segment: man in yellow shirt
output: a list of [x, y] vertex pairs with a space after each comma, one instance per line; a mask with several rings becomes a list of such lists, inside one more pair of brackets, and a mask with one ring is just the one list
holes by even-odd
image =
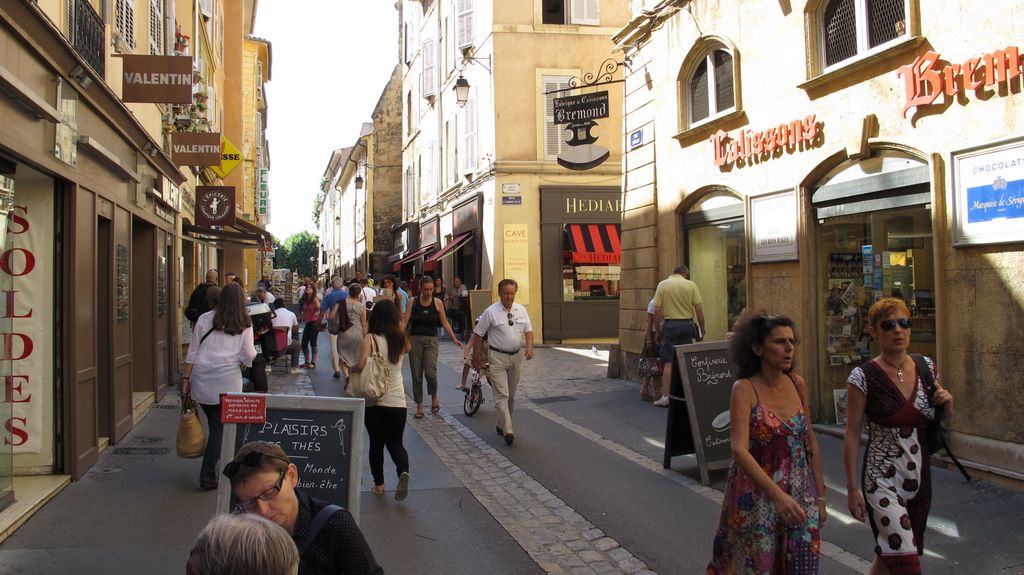
[[687, 266], [681, 265], [674, 269], [673, 274], [658, 284], [654, 297], [655, 313], [655, 340], [660, 344], [660, 356], [664, 364], [662, 376], [662, 396], [653, 405], [666, 408], [669, 404], [672, 365], [675, 346], [703, 340], [705, 325], [701, 296], [697, 285], [688, 279], [689, 271]]

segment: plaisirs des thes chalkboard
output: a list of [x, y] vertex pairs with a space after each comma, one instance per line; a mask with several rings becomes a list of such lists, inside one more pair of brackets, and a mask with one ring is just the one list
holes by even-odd
[[[277, 444], [286, 452], [298, 471], [298, 487], [308, 495], [345, 507], [359, 521], [359, 496], [364, 430], [364, 400], [351, 398], [246, 394], [229, 394], [228, 398], [235, 395], [260, 397], [266, 400], [266, 420], [258, 423], [225, 423], [221, 457], [221, 467], [232, 459], [241, 446], [251, 441], [265, 441]], [[218, 499], [218, 511], [229, 511], [234, 505], [229, 482], [222, 479]]]

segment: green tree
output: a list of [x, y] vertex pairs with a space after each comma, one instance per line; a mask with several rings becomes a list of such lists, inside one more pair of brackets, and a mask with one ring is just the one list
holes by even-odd
[[274, 268], [286, 268], [296, 271], [301, 277], [316, 276], [316, 258], [318, 251], [318, 238], [305, 230], [287, 237], [281, 245], [276, 248], [276, 255], [274, 261]]

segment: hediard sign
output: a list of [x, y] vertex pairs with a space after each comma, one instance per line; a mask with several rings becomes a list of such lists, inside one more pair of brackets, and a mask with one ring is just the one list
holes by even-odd
[[123, 64], [123, 89], [122, 98], [123, 102], [146, 103], [166, 103], [191, 104], [193, 100], [192, 92], [193, 82], [192, 59], [187, 56], [161, 56], [125, 55], [121, 57]]
[[939, 68], [941, 55], [931, 50], [918, 57], [912, 64], [901, 66], [896, 75], [904, 79], [906, 100], [901, 112], [906, 119], [909, 108], [931, 105], [942, 95], [951, 98], [962, 90], [978, 92], [979, 97], [984, 96], [981, 92], [996, 85], [1011, 84], [1010, 94], [1019, 93], [1011, 87], [1020, 81], [1024, 65], [1017, 46], [1009, 46], [1003, 49], [965, 60], [962, 64], [948, 64]]
[[172, 132], [171, 155], [176, 165], [183, 166], [219, 166], [222, 160], [221, 151], [221, 133], [191, 132]]

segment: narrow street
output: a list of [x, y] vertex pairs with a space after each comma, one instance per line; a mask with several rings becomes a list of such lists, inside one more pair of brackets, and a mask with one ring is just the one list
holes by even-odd
[[[462, 414], [462, 393], [453, 389], [459, 378], [460, 351], [444, 341], [439, 368], [442, 413], [417, 420], [410, 416], [405, 441], [411, 457], [412, 491], [405, 503], [393, 501], [394, 470], [386, 463], [388, 493], [382, 498], [370, 493], [370, 476], [365, 454], [360, 523], [386, 573], [623, 573], [700, 574], [707, 562], [718, 517], [724, 472], [710, 489], [700, 485], [694, 458], [675, 457], [671, 471], [661, 469], [661, 432], [666, 412], [639, 401], [635, 384], [605, 378], [607, 351], [586, 348], [540, 347], [524, 373], [515, 414], [516, 443], [510, 448], [494, 431], [494, 412], [489, 389], [485, 392], [486, 402], [472, 418]], [[149, 413], [126, 441], [105, 451], [99, 464], [82, 480], [72, 483], [0, 546], [0, 573], [181, 573], [193, 540], [215, 508], [215, 495], [197, 490], [198, 461], [178, 459], [172, 450], [178, 398], [169, 396]], [[1024, 558], [1014, 527], [1024, 508], [1024, 495], [979, 480], [968, 484], [949, 470], [935, 469], [935, 495], [924, 563], [926, 573], [1022, 573]], [[846, 516], [839, 439], [822, 434], [830, 519], [823, 536], [821, 572], [829, 574], [866, 573], [872, 546], [870, 530]], [[339, 396], [339, 382], [331, 377], [329, 357], [316, 372], [294, 376], [273, 374], [271, 382], [274, 393]]]

